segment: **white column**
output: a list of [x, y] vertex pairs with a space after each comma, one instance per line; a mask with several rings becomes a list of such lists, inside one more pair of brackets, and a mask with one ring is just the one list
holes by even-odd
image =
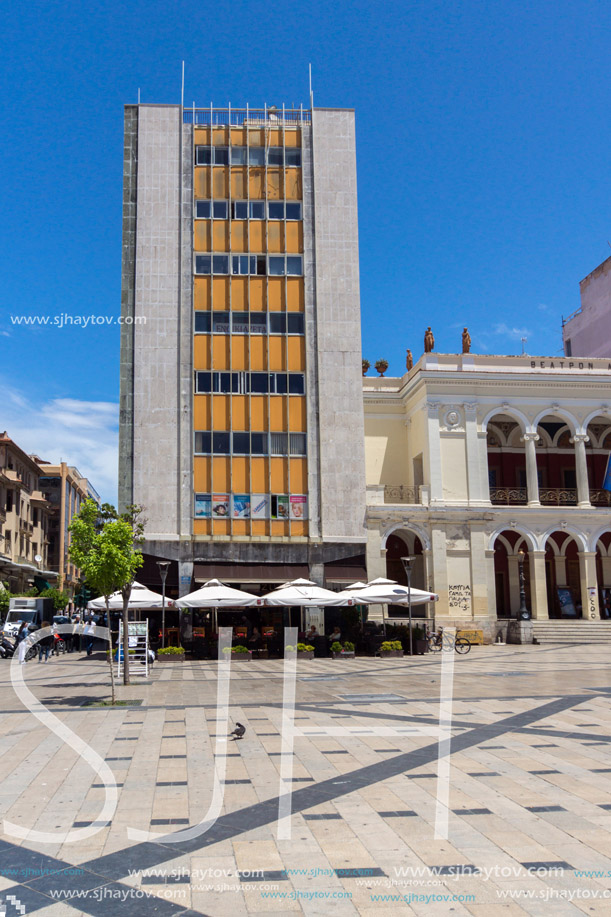
[[596, 552], [578, 552], [580, 575], [582, 614], [584, 620], [600, 620], [600, 616], [596, 564]]
[[532, 618], [536, 620], [545, 620], [549, 618], [547, 599], [547, 588], [545, 558], [545, 551], [529, 551], [530, 582], [531, 604]]
[[[381, 535], [376, 523], [372, 522], [373, 527], [368, 529], [367, 538], [366, 557], [367, 579], [370, 580], [380, 577], [386, 577], [386, 550], [381, 548]], [[368, 619], [378, 622], [383, 620], [383, 605], [370, 605], [368, 611]]]
[[529, 506], [540, 506], [537, 468], [536, 449], [535, 444], [540, 439], [537, 433], [530, 432], [523, 435], [522, 440], [525, 444], [525, 450], [527, 481], [527, 497]]
[[489, 503], [489, 494], [487, 466], [486, 434], [483, 434], [483, 453], [485, 460], [482, 467], [482, 442], [477, 424], [477, 403], [464, 403], [465, 415], [466, 451], [468, 494], [469, 503], [479, 505], [483, 503]]
[[576, 434], [571, 440], [575, 447], [576, 477], [578, 506], [587, 508], [591, 507], [587, 466], [585, 443], [589, 441], [587, 434]]
[[437, 402], [426, 402], [426, 408], [428, 413], [427, 428], [427, 437], [430, 491], [430, 499], [431, 503], [440, 502], [443, 500], [443, 493], [441, 459], [440, 433], [439, 428], [439, 412], [440, 404]]

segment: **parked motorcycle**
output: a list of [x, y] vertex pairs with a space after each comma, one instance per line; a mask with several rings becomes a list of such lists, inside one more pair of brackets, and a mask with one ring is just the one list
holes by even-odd
[[[2, 636], [0, 640], [0, 658], [5, 658], [9, 659], [13, 657], [17, 649], [17, 645], [12, 643], [11, 641], [4, 636]], [[27, 650], [25, 657], [26, 661], [33, 659], [37, 654], [37, 648], [34, 645]]]

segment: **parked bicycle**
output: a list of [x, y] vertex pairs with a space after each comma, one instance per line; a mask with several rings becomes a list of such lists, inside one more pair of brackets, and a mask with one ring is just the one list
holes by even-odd
[[428, 651], [433, 652], [450, 651], [454, 650], [458, 654], [466, 654], [470, 651], [471, 647], [470, 641], [463, 637], [453, 637], [452, 635], [444, 633], [443, 628], [440, 628], [435, 632], [428, 631], [426, 636], [428, 645]]

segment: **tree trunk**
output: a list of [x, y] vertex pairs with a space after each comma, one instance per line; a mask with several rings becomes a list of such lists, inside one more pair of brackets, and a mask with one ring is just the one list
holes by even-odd
[[123, 627], [123, 668], [124, 676], [123, 681], [124, 685], [130, 684], [129, 661], [129, 646], [128, 623], [128, 610], [129, 600], [131, 595], [132, 583], [130, 583], [122, 589], [123, 603], [122, 615]]
[[109, 634], [109, 654], [108, 656], [110, 668], [111, 686], [111, 702], [114, 707], [115, 703], [115, 686], [112, 651], [112, 636], [110, 630], [110, 620], [109, 597], [105, 595], [106, 608], [107, 616], [106, 614], [107, 627]]

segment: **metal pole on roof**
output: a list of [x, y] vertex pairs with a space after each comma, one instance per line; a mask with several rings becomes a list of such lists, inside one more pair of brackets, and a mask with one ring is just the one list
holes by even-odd
[[185, 67], [185, 63], [183, 59], [182, 64], [182, 69], [181, 92], [181, 110], [184, 106], [184, 83]]

